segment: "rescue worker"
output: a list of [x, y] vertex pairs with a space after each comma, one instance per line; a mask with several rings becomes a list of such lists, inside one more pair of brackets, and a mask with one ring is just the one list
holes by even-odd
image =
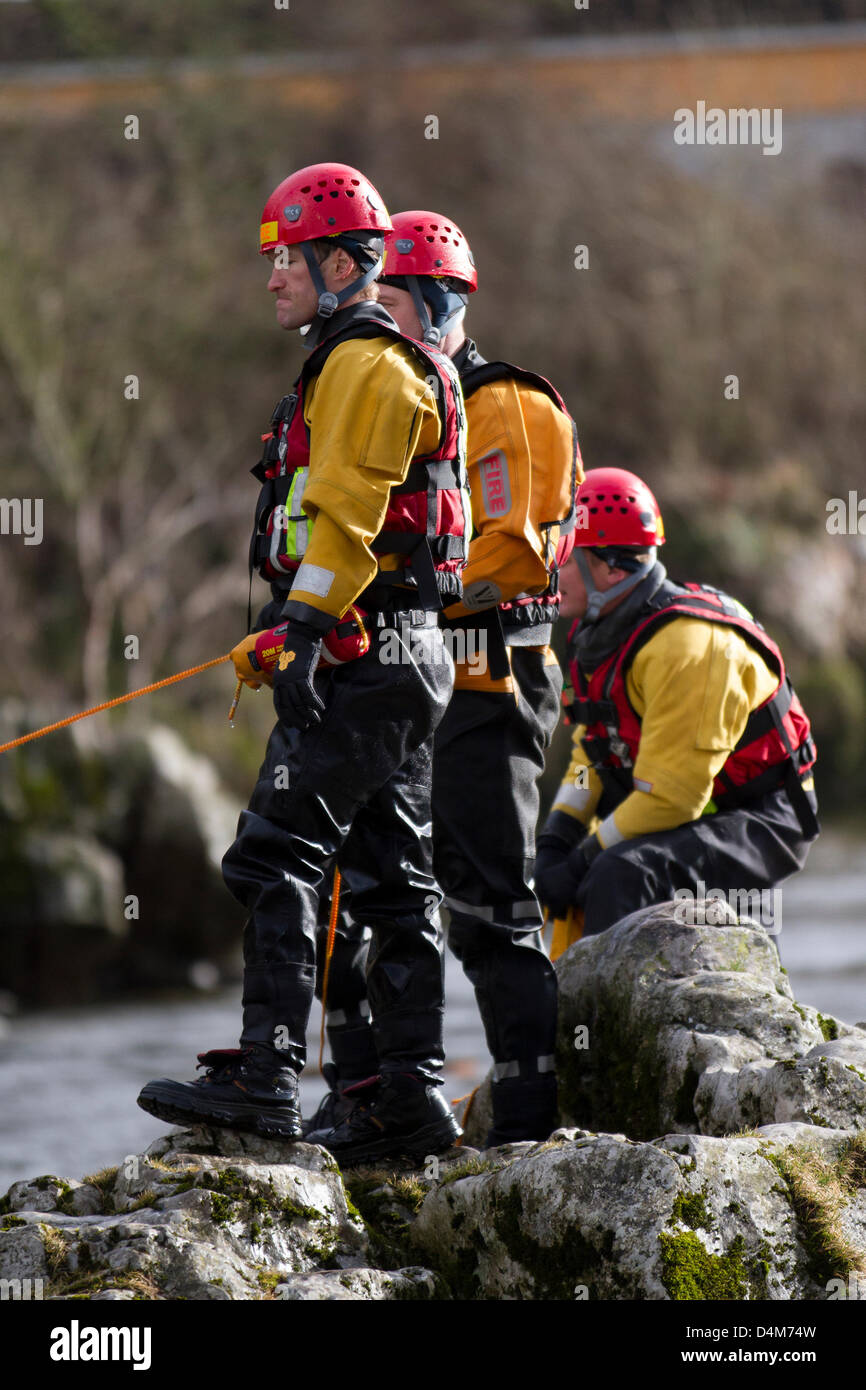
[[671, 899], [680, 890], [702, 897], [711, 887], [726, 894], [771, 888], [804, 866], [810, 841], [819, 834], [812, 771], [816, 757], [808, 720], [790, 684], [779, 648], [740, 602], [707, 585], [672, 583], [656, 556], [665, 534], [656, 500], [644, 481], [623, 469], [589, 470], [579, 492], [575, 555], [563, 580], [563, 612], [576, 619], [569, 634], [574, 728], [572, 760], [539, 839], [534, 883], [540, 899], [558, 919], [574, 908], [584, 909], [584, 935], [601, 933], [635, 909]]
[[[554, 1053], [557, 1002], [556, 975], [541, 942], [542, 917], [530, 883], [539, 803], [537, 783], [559, 714], [562, 676], [549, 642], [558, 607], [558, 566], [571, 548], [576, 485], [583, 475], [574, 423], [556, 389], [542, 377], [503, 361], [486, 362], [463, 329], [467, 296], [477, 289], [476, 268], [466, 238], [454, 222], [432, 211], [411, 211], [394, 216], [379, 293], [381, 302], [408, 336], [442, 347], [459, 370], [467, 409], [473, 536], [463, 577], [464, 597], [444, 610], [457, 665], [454, 695], [435, 737], [433, 792], [434, 866], [450, 915], [449, 942], [474, 987], [493, 1064], [493, 1124], [487, 1144], [549, 1136], [557, 1117]], [[351, 892], [351, 922], [343, 915], [329, 977], [327, 1023], [332, 1059], [326, 1073], [331, 1089], [310, 1124], [309, 1137], [339, 1153], [357, 1120], [363, 1092], [352, 1085], [377, 1069], [375, 1039], [366, 1021], [365, 914], [356, 890], [375, 865], [375, 846], [353, 834], [339, 860]]]
[[[186, 1084], [165, 1079], [145, 1085], [138, 1103], [161, 1119], [250, 1129], [291, 1139], [302, 1136], [297, 1077], [305, 1063], [305, 1033], [314, 992], [317, 909], [338, 852], [353, 826], [375, 842], [376, 874], [355, 892], [374, 939], [368, 982], [378, 1063], [364, 1125], [356, 1130], [344, 1156], [356, 1162], [401, 1152], [422, 1156], [451, 1145], [460, 1132], [441, 1093], [443, 988], [442, 936], [429, 837], [432, 735], [452, 693], [453, 665], [438, 627], [437, 611], [460, 597], [469, 526], [465, 505], [465, 422], [457, 374], [442, 353], [406, 338], [374, 299], [390, 218], [375, 188], [357, 169], [322, 163], [293, 173], [272, 192], [262, 215], [260, 249], [274, 264], [268, 285], [282, 329], [301, 328], [309, 355], [291, 393], [278, 402], [255, 474], [261, 484], [249, 561], [271, 585], [273, 600], [288, 628], [272, 680], [277, 717], [255, 789], [222, 865], [226, 884], [250, 912], [244, 931], [243, 1022], [239, 1048], [199, 1054], [206, 1076]], [[352, 604], [370, 647], [354, 660], [318, 669], [323, 639], [342, 623]], [[402, 645], [400, 662], [381, 661], [381, 643], [396, 632]]]

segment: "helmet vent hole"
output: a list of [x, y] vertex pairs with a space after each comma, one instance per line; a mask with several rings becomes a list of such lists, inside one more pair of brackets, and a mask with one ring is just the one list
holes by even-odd
[[333, 198], [338, 198], [339, 194], [337, 190], [331, 190], [329, 194], [329, 196]]
[[615, 510], [613, 506], [607, 505], [606, 505], [604, 509], [606, 513], [611, 513]]
[[355, 196], [354, 191], [355, 190], [349, 189], [347, 190], [346, 191], [346, 196], [350, 198], [352, 198]]
[[301, 190], [302, 193], [309, 193], [311, 190], [311, 185], [305, 185]]
[[317, 194], [313, 196], [313, 200], [317, 202], [323, 201], [323, 194]]

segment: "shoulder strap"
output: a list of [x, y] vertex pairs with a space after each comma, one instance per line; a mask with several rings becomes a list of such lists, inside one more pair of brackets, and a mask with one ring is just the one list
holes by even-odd
[[561, 536], [567, 535], [574, 529], [576, 522], [577, 465], [579, 453], [576, 424], [557, 389], [543, 376], [505, 361], [487, 361], [480, 356], [474, 344], [470, 342], [470, 350], [457, 356], [456, 361], [460, 375], [464, 398], [468, 398], [482, 387], [497, 381], [512, 380], [523, 383], [543, 392], [570, 421], [572, 433], [572, 455], [570, 489], [571, 505], [567, 514], [563, 517], [541, 523], [546, 530], [558, 527]]
[[520, 381], [541, 391], [564, 413], [568, 414], [564, 401], [554, 386], [541, 375], [504, 361], [487, 362], [476, 353], [468, 358], [466, 367], [458, 367], [464, 394], [467, 398], [481, 387], [496, 381], [509, 380]]
[[785, 678], [785, 669], [780, 650], [757, 620], [747, 615], [746, 610], [727, 594], [710, 586], [679, 584], [667, 579], [648, 604], [648, 612], [632, 635], [627, 638], [618, 661], [613, 664], [612, 672], [618, 670], [625, 674], [639, 651], [661, 626], [678, 617], [704, 619], [732, 627], [742, 635], [759, 654], [773, 666], [781, 681]]

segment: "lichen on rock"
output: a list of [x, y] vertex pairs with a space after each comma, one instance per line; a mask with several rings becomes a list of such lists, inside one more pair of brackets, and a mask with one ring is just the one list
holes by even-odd
[[46, 1297], [57, 1299], [327, 1300], [771, 1300], [866, 1297], [866, 1032], [795, 1003], [771, 940], [750, 924], [683, 926], [666, 904], [629, 917], [603, 936], [579, 942], [558, 962], [560, 989], [559, 1076], [563, 1126], [546, 1139], [479, 1151], [490, 1120], [490, 1084], [482, 1087], [467, 1124], [466, 1144], [419, 1170], [407, 1162], [342, 1172], [325, 1149], [224, 1129], [177, 1130], [156, 1140], [145, 1153], [78, 1182], [48, 1175], [16, 1183], [0, 1201], [0, 1279], [43, 1280]]

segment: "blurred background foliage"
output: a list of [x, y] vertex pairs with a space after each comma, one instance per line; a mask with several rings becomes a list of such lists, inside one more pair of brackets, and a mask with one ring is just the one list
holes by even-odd
[[[49, 719], [229, 650], [246, 629], [246, 545], [257, 487], [249, 475], [274, 402], [287, 389], [302, 359], [298, 343], [277, 330], [257, 245], [258, 216], [267, 193], [293, 168], [328, 157], [361, 166], [392, 208], [433, 207], [454, 216], [471, 240], [482, 280], [467, 325], [487, 356], [506, 356], [551, 376], [575, 413], [587, 467], [618, 464], [642, 473], [658, 493], [668, 527], [665, 561], [673, 575], [729, 586], [780, 640], [817, 731], [824, 807], [853, 814], [866, 768], [866, 594], [862, 538], [826, 534], [826, 501], [863, 485], [865, 306], [860, 288], [866, 166], [851, 162], [751, 191], [731, 182], [699, 180], [659, 154], [635, 128], [603, 121], [592, 110], [554, 111], [492, 62], [485, 84], [440, 111], [440, 139], [423, 139], [423, 112], [395, 107], [382, 45], [575, 33], [572, 2], [413, 5], [292, 2], [290, 17], [265, 5], [190, 0], [181, 8], [106, 0], [37, 0], [0, 7], [0, 60], [216, 57], [248, 52], [357, 51], [362, 61], [330, 106], [291, 110], [225, 72], [199, 91], [165, 72], [156, 102], [131, 108], [127, 97], [61, 120], [5, 119], [0, 187], [0, 426], [3, 496], [44, 497], [45, 541], [36, 547], [6, 536], [0, 546], [0, 641], [6, 656], [0, 689]], [[153, 718], [170, 718], [200, 751], [211, 753], [244, 799], [270, 723], [269, 698], [245, 696], [234, 736], [224, 732], [231, 677], [222, 669], [148, 699]], [[708, 25], [853, 18], [853, 2], [715, 5], [636, 0], [581, 15], [581, 34]], [[124, 139], [124, 117], [140, 112], [140, 139]], [[124, 635], [140, 636], [140, 659], [124, 660]], [[739, 376], [739, 400], [724, 399], [727, 374]], [[589, 247], [589, 269], [573, 268], [577, 244]], [[124, 380], [137, 376], [141, 398], [125, 400]], [[252, 612], [267, 594], [256, 579]]]
[[[576, 6], [573, 0], [440, 0], [434, 5], [377, 0], [281, 0], [281, 8], [261, 0], [186, 0], [176, 7], [157, 0], [32, 0], [26, 4], [7, 6], [0, 29], [0, 62], [143, 56], [157, 58], [212, 57], [267, 50], [270, 41], [282, 48], [286, 42], [286, 11], [291, 12], [291, 47], [300, 50], [336, 45], [350, 47], [372, 41], [375, 45], [520, 38], [524, 36], [573, 34]], [[608, 4], [594, 0], [578, 13], [582, 34], [632, 33], [642, 30], [673, 31], [721, 26], [839, 21], [863, 18], [860, 0], [619, 0]]]

